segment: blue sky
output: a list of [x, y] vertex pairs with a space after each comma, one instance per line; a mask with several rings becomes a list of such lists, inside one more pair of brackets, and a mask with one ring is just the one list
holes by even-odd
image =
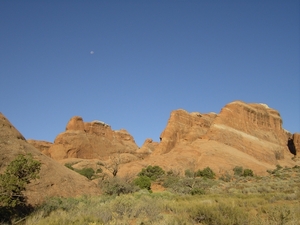
[[299, 0], [276, 1], [278, 0], [224, 1], [211, 0], [171, 1], [164, 0], [156, 1], [80, 1], [76, 0], [50, 1], [10, 1], [0, 0], [0, 110], [27, 139], [53, 141], [58, 134], [64, 131], [67, 123], [72, 116], [78, 115], [83, 117], [84, 121], [101, 120], [111, 125], [114, 130], [125, 128], [133, 136], [140, 147], [147, 137], [158, 141], [172, 110], [182, 108], [190, 112], [219, 112], [223, 106], [232, 101], [239, 100], [251, 103], [265, 103], [280, 112], [283, 120], [283, 127], [293, 133], [300, 132], [300, 9]]

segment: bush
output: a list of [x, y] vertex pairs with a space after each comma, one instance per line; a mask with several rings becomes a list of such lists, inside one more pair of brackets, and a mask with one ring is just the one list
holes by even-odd
[[185, 176], [190, 178], [193, 177], [194, 177], [194, 172], [190, 171], [192, 170], [187, 169], [186, 171], [185, 169]]
[[74, 170], [73, 165], [72, 163], [66, 163], [65, 166], [70, 169], [73, 170]]
[[86, 177], [90, 180], [91, 180], [95, 173], [94, 169], [90, 168], [84, 168], [82, 169], [75, 169], [76, 172]]
[[227, 172], [224, 174], [223, 173], [219, 179], [225, 182], [230, 182], [232, 180], [232, 176]]
[[198, 170], [195, 174], [196, 177], [202, 177], [210, 179], [214, 179], [216, 175], [215, 174], [212, 170], [211, 168], [207, 167], [206, 168], [202, 170]]
[[201, 195], [205, 194], [205, 190], [201, 188], [197, 187], [195, 188], [193, 188], [190, 192], [191, 195]]
[[243, 174], [243, 170], [244, 172], [243, 167], [239, 166], [235, 166], [237, 167], [233, 168], [234, 174], [236, 176], [242, 176]]
[[[77, 169], [73, 168], [73, 165], [75, 164], [70, 163], [66, 163], [65, 166], [70, 169], [86, 177], [90, 180], [92, 180], [92, 179], [95, 174], [95, 172], [93, 168], [89, 168]], [[97, 170], [97, 173], [101, 173], [102, 171], [101, 167], [100, 169]]]
[[0, 174], [0, 218], [3, 218], [5, 220], [10, 220], [13, 214], [22, 214], [21, 210], [25, 210], [26, 202], [26, 198], [23, 193], [26, 189], [26, 185], [30, 183], [34, 179], [38, 178], [38, 175], [41, 167], [41, 163], [33, 159], [31, 153], [26, 155], [18, 155], [7, 167], [4, 174]]
[[249, 176], [253, 177], [254, 175], [252, 170], [250, 169], [245, 169], [243, 173], [243, 175], [244, 177]]
[[114, 177], [100, 182], [99, 185], [105, 194], [110, 195], [116, 195], [132, 193], [138, 191], [138, 187], [135, 185], [131, 183], [126, 182], [125, 180], [117, 177]]
[[169, 176], [165, 178], [163, 182], [163, 187], [168, 188], [173, 188], [171, 187], [176, 186], [180, 179], [179, 177], [175, 176]]
[[144, 176], [148, 177], [153, 181], [157, 180], [159, 178], [165, 174], [165, 172], [161, 167], [157, 166], [150, 166], [152, 165], [148, 166], [147, 168], [143, 168], [141, 172], [137, 175], [140, 176]]
[[132, 182], [136, 185], [141, 189], [144, 189], [151, 190], [151, 179], [149, 177], [145, 176], [141, 176], [137, 178]]

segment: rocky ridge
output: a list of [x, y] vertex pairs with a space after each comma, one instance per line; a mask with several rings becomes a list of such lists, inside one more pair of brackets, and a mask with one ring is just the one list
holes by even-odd
[[19, 154], [25, 154], [30, 153], [34, 158], [42, 163], [40, 174], [40, 178], [30, 183], [25, 194], [28, 198], [28, 202], [33, 205], [41, 202], [46, 198], [53, 196], [59, 196], [68, 197], [86, 194], [100, 194], [100, 191], [96, 184], [90, 181], [86, 178], [67, 168], [39, 151], [32, 145], [28, 143], [20, 132], [0, 113], [0, 172], [3, 172], [7, 165]]
[[138, 148], [132, 136], [124, 129], [116, 131], [113, 131], [109, 125], [101, 121], [83, 122], [82, 118], [78, 116], [75, 116], [71, 118], [66, 127], [66, 131], [59, 134], [55, 139], [53, 144], [49, 147], [48, 152], [51, 158], [57, 160], [61, 160], [67, 158], [75, 158], [92, 159], [96, 158], [107, 159], [111, 155], [117, 153], [135, 153]]
[[136, 174], [143, 167], [150, 165], [158, 165], [167, 170], [177, 170], [182, 173], [187, 169], [199, 169], [209, 166], [217, 173], [221, 175], [225, 171], [230, 171], [236, 166], [241, 166], [252, 169], [258, 175], [266, 174], [266, 169], [274, 169], [278, 163], [283, 166], [293, 166], [300, 162], [293, 159], [299, 156], [300, 144], [299, 134], [291, 134], [282, 128], [282, 121], [279, 112], [269, 107], [265, 104], [255, 103], [248, 104], [241, 101], [234, 101], [223, 107], [219, 114], [194, 112], [190, 113], [182, 109], [172, 111], [166, 127], [160, 136], [160, 142], [154, 142], [148, 138], [140, 148], [135, 144], [134, 139], [126, 130], [115, 131], [108, 125], [102, 121], [85, 122], [78, 116], [71, 118], [66, 127], [66, 131], [58, 135], [52, 145], [46, 150], [34, 143], [41, 151], [48, 152], [50, 157], [56, 160], [65, 162], [67, 158], [95, 159], [106, 160], [113, 155], [121, 155], [126, 158], [120, 166], [119, 175]]

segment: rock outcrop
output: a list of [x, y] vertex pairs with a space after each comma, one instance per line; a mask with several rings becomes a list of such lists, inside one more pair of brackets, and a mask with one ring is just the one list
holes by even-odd
[[168, 121], [167, 125], [165, 129], [160, 136], [160, 143], [155, 151], [155, 154], [161, 154], [169, 152], [177, 143], [190, 143], [200, 137], [204, 135], [210, 127], [214, 119], [217, 115], [214, 113], [205, 114], [201, 114], [196, 112], [190, 113], [182, 109], [172, 111]]
[[279, 112], [263, 104], [254, 103], [250, 104], [240, 101], [234, 101], [223, 107], [219, 113], [209, 113], [205, 114], [197, 112], [189, 113], [182, 109], [174, 110], [171, 114], [165, 129], [161, 134], [159, 144], [148, 138], [140, 148], [136, 145], [132, 136], [125, 130], [113, 131], [109, 125], [100, 121], [85, 122], [78, 116], [71, 118], [66, 127], [66, 131], [58, 135], [47, 151], [42, 149], [42, 145], [35, 144], [42, 152], [48, 152], [49, 156], [57, 160], [64, 160], [74, 158], [103, 160], [109, 162], [111, 156], [118, 155], [122, 161], [120, 165], [118, 175], [136, 174], [144, 167], [148, 165], [158, 165], [167, 170], [175, 170], [183, 174], [186, 169], [198, 170], [208, 166], [218, 174], [230, 171], [236, 166], [241, 166], [252, 169], [257, 175], [264, 175], [268, 169], [274, 169], [278, 163], [282, 166], [293, 166], [300, 162], [291, 158], [300, 155], [300, 134], [291, 134], [282, 128], [282, 121]]
[[49, 152], [49, 148], [51, 147], [53, 143], [45, 141], [41, 141], [29, 139], [28, 138], [27, 142], [32, 145], [37, 149], [44, 154], [48, 156], [50, 156]]
[[153, 140], [149, 138], [148, 140], [147, 138], [143, 144], [140, 149], [137, 150], [137, 154], [139, 154], [142, 158], [146, 157], [151, 154], [153, 153], [153, 152], [159, 144], [158, 142], [154, 142]]
[[218, 175], [232, 170], [236, 166], [241, 166], [252, 169], [257, 175], [265, 175], [268, 169], [274, 169], [278, 163], [282, 166], [294, 166], [297, 162], [292, 160], [294, 153], [289, 150], [288, 143], [290, 137], [299, 155], [299, 139], [297, 134], [292, 137], [289, 133], [282, 128], [282, 120], [278, 111], [270, 108], [264, 104], [248, 104], [241, 101], [236, 101], [226, 105], [219, 114], [211, 113], [207, 114], [195, 113], [189, 113], [182, 109], [173, 111], [170, 116], [167, 126], [160, 136], [161, 141], [151, 150], [152, 154], [140, 162], [133, 162], [125, 166], [131, 173], [138, 172], [143, 166], [152, 165], [160, 165], [166, 170], [176, 170], [183, 174], [186, 169], [196, 170], [204, 168], [208, 166], [214, 170]]
[[299, 159], [300, 157], [300, 133], [295, 133], [294, 135], [293, 133], [293, 137], [292, 141], [293, 139], [293, 143], [295, 150], [295, 154]]
[[52, 146], [48, 150], [50, 157], [54, 159], [59, 160], [67, 158], [74, 158], [93, 159], [98, 158], [104, 159], [115, 153], [130, 153], [134, 154], [138, 148], [132, 136], [124, 129], [116, 131], [113, 131], [109, 125], [101, 121], [83, 122], [82, 117], [76, 116], [71, 118], [66, 127], [66, 131], [58, 135], [55, 140]]
[[38, 150], [26, 141], [22, 134], [0, 113], [0, 172], [4, 171], [7, 165], [19, 154], [25, 154], [30, 153], [34, 158], [42, 163], [40, 174], [39, 173], [40, 178], [29, 184], [25, 194], [28, 199], [28, 203], [35, 204], [42, 202], [46, 198], [53, 196], [74, 197], [78, 195], [89, 194], [99, 194], [100, 191], [96, 184], [90, 181], [86, 178], [69, 169], [43, 154]]
[[226, 144], [254, 157], [260, 161], [263, 161], [274, 165], [279, 160], [289, 157], [290, 153], [287, 147], [288, 137], [282, 126], [282, 122], [279, 112], [270, 108], [264, 104], [247, 104], [241, 101], [237, 101], [228, 104], [223, 108], [212, 124], [206, 136], [207, 138]]

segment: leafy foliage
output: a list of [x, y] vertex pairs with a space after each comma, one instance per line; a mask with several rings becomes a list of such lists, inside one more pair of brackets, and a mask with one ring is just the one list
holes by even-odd
[[144, 189], [151, 190], [151, 179], [149, 177], [145, 176], [141, 176], [137, 178], [136, 178], [133, 183], [139, 187], [140, 189]]
[[[86, 177], [90, 180], [92, 180], [95, 174], [95, 172], [93, 168], [87, 168], [77, 169], [73, 168], [73, 164], [69, 163], [66, 163], [65, 166], [70, 169]], [[100, 170], [98, 168], [97, 173], [101, 173], [102, 171], [101, 167]]]
[[194, 176], [194, 172], [190, 171], [192, 170], [187, 169], [186, 171], [185, 169], [185, 175], [186, 177], [190, 177], [190, 178]]
[[165, 174], [165, 172], [161, 167], [157, 166], [150, 166], [152, 165], [148, 166], [147, 168], [143, 168], [141, 172], [137, 175], [140, 176], [144, 176], [148, 177], [153, 181], [154, 181], [161, 177]]
[[250, 177], [254, 176], [254, 174], [252, 170], [250, 169], [242, 169], [244, 168], [240, 166], [236, 166], [233, 170], [234, 171], [234, 175], [237, 176], [245, 176], [243, 177], [252, 176]]
[[234, 174], [236, 176], [242, 176], [243, 174], [243, 167], [241, 166], [237, 166], [233, 168]]
[[215, 176], [215, 174], [210, 167], [207, 167], [202, 170], [198, 170], [195, 174], [196, 177], [202, 177], [210, 179], [215, 179], [216, 174]]
[[26, 155], [18, 155], [15, 160], [14, 160], [8, 165], [4, 174], [0, 174], [0, 207], [14, 207], [20, 204], [25, 204], [25, 198], [22, 192], [26, 190], [26, 185], [30, 183], [31, 180], [38, 178], [39, 170], [40, 172], [41, 163], [33, 159], [31, 153]]
[[245, 169], [243, 173], [243, 175], [244, 177], [249, 176], [253, 177], [254, 175], [253, 171], [250, 169]]
[[18, 155], [7, 167], [4, 174], [0, 174], [0, 216], [1, 220], [9, 222], [12, 218], [17, 217], [23, 216], [31, 211], [31, 207], [26, 205], [26, 198], [23, 193], [26, 189], [26, 185], [30, 183], [30, 181], [37, 178], [41, 167], [41, 163], [33, 159], [31, 153], [26, 155]]
[[90, 180], [91, 180], [95, 173], [94, 169], [90, 168], [85, 168], [78, 170], [76, 169], [75, 171], [82, 175], [86, 177]]

